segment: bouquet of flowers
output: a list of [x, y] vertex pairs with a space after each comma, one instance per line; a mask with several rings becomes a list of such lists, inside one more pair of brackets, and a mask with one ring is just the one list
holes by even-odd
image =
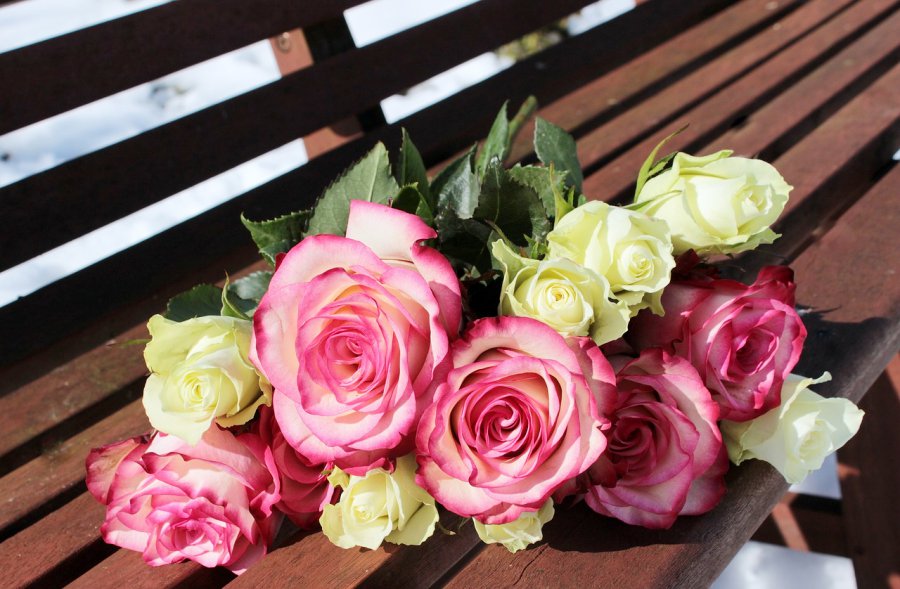
[[240, 573], [266, 553], [285, 517], [301, 528], [319, 527], [339, 547], [421, 544], [440, 528], [441, 508], [472, 520], [481, 539], [517, 551], [539, 540], [558, 503], [582, 500], [598, 514], [649, 528], [669, 528], [677, 517], [711, 511], [724, 494], [727, 465], [755, 457], [769, 462], [795, 483], [856, 433], [863, 413], [847, 400], [822, 398], [809, 388], [820, 380], [793, 375], [807, 333], [794, 305], [793, 273], [786, 267], [765, 267], [751, 285], [719, 277], [711, 259], [756, 248], [779, 237], [769, 228], [783, 210], [791, 188], [770, 164], [721, 152], [698, 157], [679, 152], [657, 160], [659, 144], [638, 172], [634, 202], [623, 207], [585, 199], [573, 137], [542, 118], [535, 122], [534, 148], [539, 164], [504, 167], [512, 141], [535, 106], [529, 101], [512, 120], [503, 107], [486, 138], [429, 180], [420, 154], [405, 132], [393, 168], [381, 143], [326, 188], [314, 207], [262, 222], [241, 219], [271, 268], [218, 286], [201, 285], [171, 300], [164, 314], [152, 316], [144, 355], [150, 371], [142, 401], [154, 433], [93, 450], [87, 458], [87, 488], [107, 509], [101, 532], [106, 542], [141, 552], [147, 564], [162, 565], [187, 559]]

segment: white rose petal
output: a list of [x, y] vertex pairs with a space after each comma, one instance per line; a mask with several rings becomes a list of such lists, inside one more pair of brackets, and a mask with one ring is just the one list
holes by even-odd
[[526, 548], [542, 539], [542, 526], [552, 519], [554, 515], [554, 508], [552, 499], [548, 499], [537, 512], [524, 512], [516, 519], [505, 524], [485, 524], [477, 520], [473, 520], [476, 531], [481, 540], [486, 543], [499, 543], [513, 553]]
[[755, 419], [743, 422], [721, 421], [721, 428], [731, 462], [738, 464], [748, 459], [755, 458], [769, 462], [792, 484], [799, 483], [812, 471], [820, 468], [826, 456], [836, 451], [854, 436], [859, 429], [864, 412], [858, 409], [851, 401], [841, 398], [825, 398], [809, 390], [809, 386], [830, 380], [830, 375], [826, 373], [820, 379], [813, 379], [791, 374], [785, 381], [781, 394], [781, 405]]

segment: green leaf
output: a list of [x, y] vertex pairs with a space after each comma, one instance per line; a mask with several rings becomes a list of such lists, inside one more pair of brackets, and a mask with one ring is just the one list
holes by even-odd
[[362, 200], [379, 203], [386, 203], [398, 193], [399, 186], [391, 174], [387, 151], [382, 143], [378, 143], [369, 153], [347, 170], [327, 188], [317, 202], [314, 209], [305, 235], [330, 234], [345, 235], [351, 200]]
[[480, 185], [477, 177], [473, 170], [472, 163], [476, 146], [473, 146], [470, 150], [449, 165], [436, 176], [431, 186], [432, 193], [437, 199], [437, 210], [435, 216], [436, 223], [440, 226], [440, 218], [450, 212], [458, 219], [471, 219], [478, 204], [479, 189]]
[[519, 183], [530, 187], [537, 193], [545, 209], [547, 216], [554, 217], [556, 214], [555, 191], [562, 193], [565, 183], [565, 172], [558, 172], [552, 173], [550, 167], [524, 166], [517, 165], [507, 171], [512, 179]]
[[273, 273], [269, 271], [257, 271], [232, 283], [226, 277], [226, 283], [221, 295], [221, 315], [245, 319], [250, 319], [258, 306], [260, 300], [267, 290]]
[[508, 100], [502, 106], [495, 119], [476, 161], [476, 172], [479, 177], [483, 177], [488, 166], [493, 160], [498, 159], [501, 164], [505, 159], [509, 151], [510, 143], [509, 122], [507, 116], [507, 112]]
[[421, 155], [409, 136], [406, 130], [401, 129], [402, 139], [398, 161], [398, 180], [400, 186], [417, 185], [419, 193], [423, 196], [429, 208], [433, 210], [435, 204], [432, 199], [426, 169]]
[[534, 145], [536, 153], [541, 162], [548, 166], [553, 165], [559, 172], [566, 171], [566, 183], [575, 187], [578, 192], [582, 192], [583, 177], [581, 167], [577, 157], [577, 153], [574, 138], [561, 128], [537, 116], [534, 137]]
[[418, 189], [416, 184], [403, 186], [397, 196], [391, 203], [392, 208], [419, 216], [426, 224], [430, 225], [434, 224], [433, 214], [429, 205], [425, 198]]
[[181, 322], [192, 318], [206, 316], [215, 316], [220, 314], [221, 309], [222, 289], [213, 285], [201, 284], [183, 293], [177, 295], [169, 300], [164, 316], [172, 321]]
[[528, 237], [538, 241], [545, 237], [550, 228], [550, 223], [543, 205], [536, 191], [529, 186], [515, 181], [507, 172], [499, 161], [495, 160], [486, 169], [478, 206], [473, 216], [477, 219], [487, 221], [499, 228], [501, 234], [507, 236], [512, 243], [523, 247], [528, 245]]
[[644, 185], [650, 178], [664, 169], [665, 165], [674, 157], [675, 153], [667, 155], [654, 165], [654, 161], [660, 149], [670, 140], [687, 129], [688, 125], [684, 126], [667, 136], [655, 146], [643, 163], [639, 171], [635, 189], [634, 198], [636, 199]]
[[274, 258], [279, 253], [286, 252], [300, 241], [305, 227], [312, 213], [312, 210], [303, 210], [265, 221], [251, 221], [241, 214], [241, 222], [249, 231], [261, 254], [270, 264], [274, 265]]
[[527, 98], [523, 102], [515, 116], [510, 120], [509, 127], [509, 141], [511, 145], [528, 120], [529, 120], [536, 110], [538, 105], [536, 98], [532, 95]]
[[478, 275], [491, 269], [491, 261], [489, 243], [501, 237], [483, 222], [473, 219], [459, 219], [451, 214], [444, 218], [442, 228], [438, 230], [441, 241], [440, 251], [449, 258], [457, 272], [464, 269], [476, 268], [473, 274]]

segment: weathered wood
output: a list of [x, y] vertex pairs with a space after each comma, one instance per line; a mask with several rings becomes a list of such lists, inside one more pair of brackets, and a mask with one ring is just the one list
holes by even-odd
[[4, 80], [4, 90], [0, 96], [0, 135], [35, 122], [294, 28], [309, 26], [340, 15], [347, 8], [360, 4], [363, 0], [337, 0], [326, 2], [284, 2], [277, 0], [189, 0], [169, 3], [0, 55], [0, 79]]
[[99, 536], [99, 528], [103, 521], [104, 508], [89, 494], [85, 493], [4, 542], [0, 546], [0, 564], [3, 568], [3, 583], [5, 587], [44, 586], [59, 586], [73, 578], [68, 573], [79, 568], [76, 563], [92, 562], [113, 552], [116, 548], [104, 545]]
[[[666, 146], [667, 152], [702, 145], [730, 128], [733, 122], [747, 115], [790, 87], [794, 79], [808, 72], [893, 10], [898, 3], [889, 1], [858, 3], [848, 7], [846, 2], [827, 2], [809, 3], [792, 13], [779, 23], [696, 72], [680, 80], [644, 103], [581, 138], [578, 154], [586, 170], [597, 170], [586, 178], [584, 187], [586, 194], [606, 201], [631, 195], [636, 171], [661, 137], [687, 125], [687, 129]], [[880, 42], [895, 48], [897, 41], [889, 36]], [[743, 65], [741, 77], [733, 75]], [[648, 136], [655, 128], [661, 131]]]
[[[900, 360], [895, 356], [887, 370], [878, 380], [862, 401], [861, 407], [866, 413], [860, 432], [849, 444], [839, 451], [838, 456], [844, 475], [841, 480], [841, 486], [850, 553], [856, 573], [857, 584], [860, 589], [895, 587], [900, 583], [900, 508], [896, 500], [897, 490], [900, 486], [900, 470], [891, 466], [889, 460], [896, 456], [896, 449], [900, 447], [900, 430], [896, 427], [900, 417]], [[886, 457], [885, 451], [894, 455]]]
[[8, 474], [0, 480], [0, 496], [3, 500], [0, 510], [0, 537], [6, 537], [57, 507], [52, 501], [76, 489], [83, 481], [85, 459], [92, 448], [148, 432], [150, 428], [141, 403], [137, 401], [88, 428]]
[[119, 550], [67, 586], [73, 589], [94, 589], [98, 587], [126, 587], [130, 589], [167, 589], [205, 587], [221, 587], [234, 577], [230, 572], [223, 568], [208, 569], [189, 561], [177, 564], [158, 567], [149, 567], [141, 558], [140, 553], [124, 550]]
[[[561, 18], [583, 6], [589, 0], [567, 0], [549, 5], [523, 4], [517, 0], [485, 0], [473, 6], [449, 14], [360, 49], [335, 56], [309, 68], [305, 68], [261, 88], [207, 108], [117, 144], [76, 159], [0, 190], [0, 212], [10, 228], [0, 236], [0, 269], [4, 269], [191, 186], [304, 135], [378, 104], [379, 100], [530, 31], [555, 18]], [[342, 80], [353, 80], [354, 86], [365, 91], [335, 90]], [[48, 226], [55, 227], [39, 240], [29, 238]], [[429, 50], [432, 59], [420, 60], [420, 51]], [[508, 18], [515, 11], [517, 18]]]
[[[604, 122], [652, 95], [688, 71], [698, 69], [712, 59], [722, 54], [791, 12], [801, 3], [792, 1], [774, 3], [767, 0], [756, 0], [737, 3], [697, 24], [670, 40], [635, 58], [605, 75], [587, 83], [539, 110], [539, 115], [579, 137], [585, 130]], [[521, 161], [533, 152], [532, 142], [534, 123], [528, 122], [511, 150], [510, 160]]]

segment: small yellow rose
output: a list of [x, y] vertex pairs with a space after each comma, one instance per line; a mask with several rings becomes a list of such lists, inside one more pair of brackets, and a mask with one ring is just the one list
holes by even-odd
[[499, 308], [499, 313], [503, 315], [535, 318], [545, 323], [564, 336], [589, 336], [599, 345], [617, 339], [625, 333], [630, 316], [628, 306], [612, 296], [610, 285], [604, 277], [565, 258], [550, 258], [540, 261], [518, 256], [502, 239], [492, 243], [492, 254], [502, 267], [504, 275]]
[[636, 198], [634, 207], [669, 224], [676, 255], [693, 248], [699, 253], [733, 253], [753, 249], [761, 244], [771, 243], [779, 236], [769, 228], [784, 210], [791, 188], [773, 166], [760, 160], [735, 157], [730, 157], [731, 151], [726, 150], [700, 158], [679, 152], [673, 159], [671, 168], [647, 181]]
[[554, 512], [553, 500], [549, 498], [537, 512], [524, 512], [516, 519], [508, 523], [495, 525], [482, 523], [477, 520], [473, 520], [476, 531], [481, 540], [486, 543], [500, 543], [512, 553], [525, 549], [531, 544], [538, 542], [542, 539], [542, 526], [552, 519]]
[[633, 315], [648, 305], [657, 315], [663, 312], [659, 299], [664, 288], [669, 284], [671, 271], [675, 267], [671, 237], [666, 223], [642, 213], [596, 201], [590, 201], [574, 209], [561, 218], [554, 229], [548, 234], [549, 258], [567, 258], [605, 278], [609, 283], [614, 296], [628, 305]]
[[220, 316], [207, 316], [176, 322], [155, 314], [148, 323], [151, 339], [144, 350], [144, 358], [152, 374], [148, 377], [143, 394], [143, 405], [152, 426], [162, 432], [177, 436], [191, 444], [196, 444], [214, 421], [223, 427], [241, 425], [252, 419], [259, 405], [271, 403], [271, 388], [248, 361], [251, 332], [250, 321]]
[[859, 429], [864, 412], [858, 409], [851, 401], [841, 398], [825, 398], [811, 391], [808, 387], [832, 379], [827, 372], [820, 379], [812, 379], [790, 374], [782, 387], [780, 406], [754, 419], [743, 422], [722, 421], [720, 425], [731, 461], [738, 464], [748, 459], [755, 458], [769, 462], [792, 484], [800, 482], [812, 471], [820, 468], [826, 456], [836, 451], [852, 438]]
[[363, 477], [348, 475], [336, 468], [329, 477], [329, 482], [344, 489], [337, 504], [325, 506], [320, 521], [323, 532], [333, 544], [343, 548], [359, 546], [375, 550], [384, 540], [396, 544], [419, 545], [433, 534], [439, 516], [434, 499], [415, 483], [416, 460], [413, 454], [398, 458], [393, 474], [381, 468], [370, 469]]

